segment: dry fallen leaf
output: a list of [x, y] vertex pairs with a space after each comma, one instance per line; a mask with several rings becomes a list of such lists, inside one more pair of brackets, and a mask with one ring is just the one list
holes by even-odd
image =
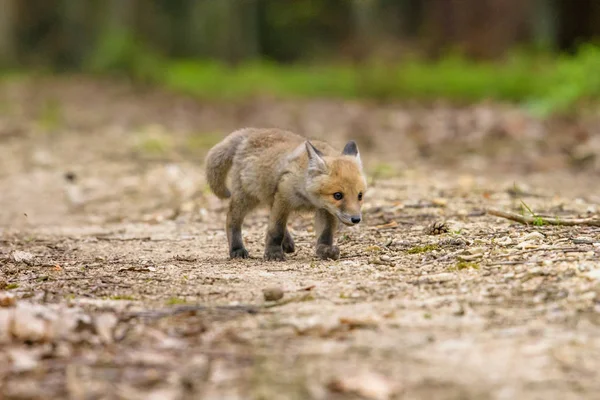
[[388, 400], [392, 395], [398, 391], [398, 385], [393, 383], [388, 379], [382, 375], [370, 372], [362, 372], [358, 374], [335, 378], [330, 382], [328, 386], [331, 391], [358, 395], [368, 399], [379, 400]]
[[0, 309], [0, 344], [6, 343], [10, 342], [11, 338], [11, 334], [10, 329], [14, 312], [12, 309]]
[[95, 318], [94, 324], [96, 331], [100, 338], [104, 343], [112, 343], [114, 339], [114, 329], [117, 325], [118, 319], [113, 313], [103, 313]]
[[32, 350], [22, 349], [16, 348], [18, 349], [12, 349], [7, 352], [12, 363], [12, 370], [17, 373], [31, 371], [37, 367], [39, 363], [40, 356], [39, 352]]
[[25, 341], [38, 342], [43, 341], [47, 338], [50, 324], [39, 315], [34, 309], [23, 307], [19, 307], [14, 314], [12, 319], [11, 330], [12, 336], [21, 341]]
[[4, 292], [0, 292], [0, 307], [11, 307], [15, 305], [16, 304], [16, 300], [14, 295], [10, 293]]
[[394, 220], [390, 222], [382, 225], [378, 225], [372, 228], [375, 229], [381, 229], [394, 227], [398, 225], [397, 221]]
[[348, 318], [343, 317], [339, 319], [340, 324], [348, 326], [349, 329], [372, 329], [378, 327], [378, 321], [372, 318], [346, 317]]

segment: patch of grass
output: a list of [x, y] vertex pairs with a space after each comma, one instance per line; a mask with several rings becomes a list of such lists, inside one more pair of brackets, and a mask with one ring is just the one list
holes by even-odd
[[365, 248], [365, 250], [366, 252], [371, 253], [379, 253], [383, 250], [380, 246], [376, 245], [372, 245]]
[[186, 141], [186, 149], [193, 151], [200, 151], [202, 152], [207, 151], [223, 139], [223, 135], [221, 133], [213, 132], [208, 132], [206, 133], [196, 133], [189, 136]]
[[63, 113], [61, 103], [54, 99], [49, 99], [44, 102], [37, 121], [40, 128], [46, 131], [55, 131], [61, 128], [64, 124]]
[[420, 254], [440, 249], [439, 245], [435, 244], [428, 244], [426, 245], [413, 247], [405, 251], [409, 254]]
[[600, 65], [600, 46], [584, 45], [575, 55], [556, 57], [539, 57], [516, 53], [505, 62], [499, 63], [470, 61], [460, 57], [448, 56], [437, 62], [428, 62], [417, 59], [407, 60], [401, 64], [385, 64], [374, 62], [353, 66], [345, 64], [295, 65], [280, 65], [263, 62], [242, 63], [234, 67], [215, 62], [188, 60], [169, 62], [156, 82], [170, 89], [203, 98], [226, 100], [264, 95], [283, 97], [318, 97], [435, 100], [440, 98], [460, 102], [474, 102], [488, 99], [523, 103], [533, 112], [543, 116], [556, 112], [573, 111], [579, 105], [600, 101], [600, 74], [596, 73]]
[[478, 270], [480, 269], [480, 265], [478, 263], [474, 262], [459, 261], [452, 267], [448, 268], [449, 271], [459, 271], [469, 269], [474, 269]]
[[114, 295], [109, 297], [110, 300], [126, 300], [131, 301], [136, 299], [133, 296], [129, 295]]
[[533, 225], [536, 226], [540, 227], [545, 225], [546, 224], [542, 217], [541, 217], [534, 213], [532, 209], [521, 199], [520, 198], [521, 206], [521, 215], [525, 216], [525, 210], [530, 213], [533, 219]]
[[175, 297], [171, 297], [166, 301], [166, 305], [176, 305], [187, 304], [187, 301], [184, 299]]
[[536, 226], [540, 227], [545, 225], [545, 222], [542, 217], [536, 216], [533, 219], [533, 225]]
[[396, 168], [391, 165], [387, 163], [378, 163], [373, 166], [370, 172], [370, 174], [374, 180], [390, 178], [394, 177], [398, 175]]
[[150, 83], [159, 81], [163, 73], [165, 66], [165, 61], [159, 56], [157, 52], [129, 31], [115, 26], [109, 26], [99, 37], [98, 44], [93, 50], [85, 67], [89, 71], [96, 73], [119, 75], [128, 77], [142, 83]]
[[135, 148], [136, 152], [146, 155], [155, 156], [165, 155], [171, 153], [174, 148], [174, 141], [172, 137], [165, 132], [159, 127], [148, 127], [137, 134], [135, 138]]
[[[431, 101], [442, 99], [461, 103], [491, 100], [521, 103], [540, 117], [555, 113], [574, 112], [600, 104], [600, 46], [591, 44], [582, 45], [574, 54], [557, 56], [514, 52], [502, 62], [475, 61], [450, 54], [435, 62], [414, 58], [405, 58], [402, 63], [384, 63], [376, 60], [357, 64], [335, 62], [315, 64], [279, 64], [263, 61], [244, 62], [231, 66], [224, 63], [195, 59], [167, 60], [140, 39], [129, 32], [112, 27], [100, 35], [99, 45], [92, 52], [84, 69], [91, 73], [121, 75], [139, 83], [157, 85], [173, 91], [211, 100], [238, 100], [264, 95], [282, 98], [337, 98], [354, 99], [359, 98]], [[52, 112], [48, 121], [55, 119]]]
[[15, 283], [9, 283], [11, 284], [7, 284], [5, 288], [6, 290], [10, 290], [15, 289], [19, 287], [19, 284]]

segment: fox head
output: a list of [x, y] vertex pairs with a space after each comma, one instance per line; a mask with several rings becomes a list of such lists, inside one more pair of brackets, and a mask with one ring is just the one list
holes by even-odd
[[346, 225], [356, 225], [362, 220], [361, 208], [366, 187], [366, 182], [357, 145], [354, 141], [348, 142], [339, 156], [325, 156], [308, 141], [305, 142], [308, 155], [307, 178], [307, 191], [314, 205], [328, 211]]

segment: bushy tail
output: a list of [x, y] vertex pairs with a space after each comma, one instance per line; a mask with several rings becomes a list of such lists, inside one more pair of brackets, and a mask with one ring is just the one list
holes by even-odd
[[231, 197], [231, 194], [226, 185], [227, 176], [232, 164], [234, 156], [238, 147], [249, 132], [245, 130], [240, 130], [232, 133], [219, 143], [212, 148], [207, 155], [205, 165], [206, 177], [210, 188], [217, 197], [224, 199]]

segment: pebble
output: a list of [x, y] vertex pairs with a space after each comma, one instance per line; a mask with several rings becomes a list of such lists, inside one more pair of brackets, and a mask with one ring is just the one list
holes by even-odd
[[20, 251], [17, 250], [12, 253], [12, 257], [15, 262], [20, 263], [22, 262], [28, 265], [32, 264], [34, 259], [34, 255], [28, 252]]
[[284, 296], [284, 292], [281, 288], [277, 287], [272, 287], [264, 289], [263, 288], [263, 293], [265, 301], [277, 301], [283, 298]]

